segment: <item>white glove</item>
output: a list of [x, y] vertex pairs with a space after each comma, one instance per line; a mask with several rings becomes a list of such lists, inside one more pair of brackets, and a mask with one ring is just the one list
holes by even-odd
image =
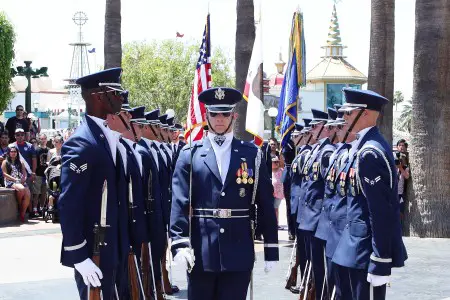
[[174, 257], [174, 262], [182, 264], [185, 268], [186, 270], [192, 268], [194, 268], [193, 267], [195, 263], [195, 258], [193, 250], [188, 248], [180, 248], [182, 249], [178, 249], [176, 254]]
[[100, 279], [102, 279], [103, 275], [101, 271], [94, 263], [90, 258], [88, 258], [82, 262], [75, 264], [74, 263], [74, 268], [80, 273], [83, 278], [84, 282], [87, 286], [91, 285], [93, 287], [100, 287], [101, 285]]
[[367, 277], [367, 281], [373, 285], [375, 287], [384, 285], [390, 282], [390, 276], [381, 276], [375, 275], [368, 273]]
[[264, 270], [266, 274], [270, 272], [275, 266], [277, 263], [277, 261], [265, 261], [265, 265]]

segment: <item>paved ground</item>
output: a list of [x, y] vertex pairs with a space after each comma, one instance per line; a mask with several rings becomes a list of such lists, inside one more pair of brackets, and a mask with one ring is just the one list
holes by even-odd
[[[20, 299], [35, 300], [73, 300], [78, 299], [75, 285], [72, 276], [72, 270], [61, 266], [59, 262], [61, 239], [59, 225], [47, 224], [41, 221], [31, 221], [27, 224], [0, 228], [0, 300]], [[450, 297], [450, 260], [446, 257], [450, 250], [450, 239], [428, 239], [406, 238], [405, 242], [409, 253], [409, 259], [405, 268], [393, 271], [391, 286], [388, 290], [388, 299], [403, 300], [442, 300]], [[257, 245], [257, 261], [255, 265], [255, 295], [254, 300], [279, 300], [296, 299], [295, 295], [284, 289], [284, 282], [291, 249], [288, 241], [286, 231], [279, 231], [280, 242], [284, 245], [280, 248], [281, 261], [275, 269], [268, 274], [264, 274], [263, 268], [262, 245]], [[173, 266], [173, 281], [181, 288], [181, 292], [170, 299], [187, 299], [185, 273], [179, 266]], [[280, 225], [285, 224], [285, 218], [280, 218]], [[283, 215], [284, 206], [282, 206], [280, 215]]]

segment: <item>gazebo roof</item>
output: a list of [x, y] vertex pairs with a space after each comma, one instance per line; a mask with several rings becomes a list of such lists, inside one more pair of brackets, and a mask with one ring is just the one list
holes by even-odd
[[321, 62], [317, 64], [314, 68], [307, 73], [306, 78], [308, 82], [328, 82], [333, 81], [337, 82], [354, 83], [359, 83], [363, 84], [367, 82], [367, 77], [353, 66], [346, 61], [344, 57], [324, 57]]

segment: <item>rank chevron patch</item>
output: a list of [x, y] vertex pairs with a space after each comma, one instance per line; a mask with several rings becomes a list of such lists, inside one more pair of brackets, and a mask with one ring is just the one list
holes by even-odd
[[373, 180], [368, 179], [370, 178], [364, 177], [364, 180], [368, 183], [373, 186], [376, 183], [381, 180], [381, 176], [378, 176]]
[[70, 163], [70, 169], [78, 174], [79, 174], [83, 172], [87, 169], [87, 163], [84, 164], [79, 167], [77, 167], [74, 163]]

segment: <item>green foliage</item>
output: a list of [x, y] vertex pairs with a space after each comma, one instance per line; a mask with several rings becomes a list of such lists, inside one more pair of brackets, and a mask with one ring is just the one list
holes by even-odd
[[393, 103], [395, 106], [397, 110], [397, 105], [404, 101], [404, 97], [402, 92], [400, 91], [395, 91], [394, 96]]
[[404, 105], [399, 119], [400, 119], [399, 124], [399, 129], [406, 132], [411, 133], [412, 115], [412, 100], [408, 100], [406, 104]]
[[13, 95], [10, 89], [11, 75], [11, 69], [12, 61], [14, 57], [14, 49], [15, 35], [14, 30], [12, 25], [6, 17], [1, 11], [0, 14], [0, 111], [4, 111]]
[[[174, 109], [176, 118], [179, 122], [185, 122], [187, 114], [188, 105], [191, 94], [193, 80], [199, 53], [198, 46], [199, 42], [185, 44], [174, 40], [162, 40], [164, 41], [136, 42], [126, 44], [123, 49], [122, 66], [123, 70], [122, 84], [130, 93], [129, 99], [132, 106], [145, 105], [148, 110], [159, 108], [163, 114], [169, 108]], [[212, 78], [214, 86], [234, 86], [234, 79], [230, 70], [231, 60], [225, 55], [221, 49], [214, 49], [212, 60]]]

